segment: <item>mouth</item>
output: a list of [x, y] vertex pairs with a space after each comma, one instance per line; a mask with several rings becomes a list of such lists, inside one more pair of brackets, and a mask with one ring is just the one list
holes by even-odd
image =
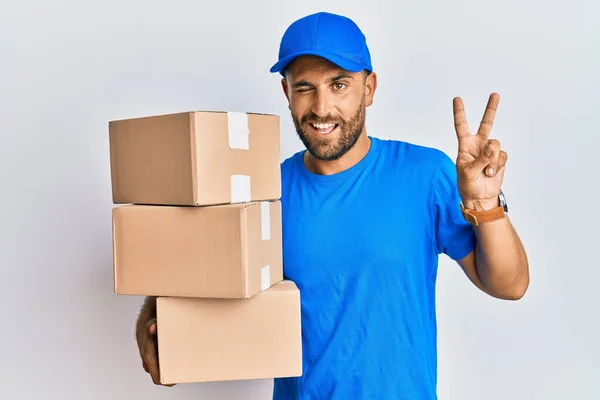
[[309, 123], [309, 125], [313, 131], [314, 131], [319, 134], [324, 135], [329, 135], [337, 129], [339, 125], [338, 124], [330, 123], [326, 124], [316, 123]]

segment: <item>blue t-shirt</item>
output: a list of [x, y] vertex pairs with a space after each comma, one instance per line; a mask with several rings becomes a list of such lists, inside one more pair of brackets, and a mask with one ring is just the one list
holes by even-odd
[[282, 163], [282, 197], [284, 277], [296, 282], [301, 294], [303, 353], [303, 373], [301, 377], [275, 379], [273, 399], [278, 400], [313, 399], [342, 400], [356, 399], [383, 400], [436, 400], [437, 365], [435, 288], [439, 253], [444, 253], [456, 261], [465, 256], [475, 247], [474, 231], [460, 214], [455, 165], [446, 154], [438, 150], [399, 141], [371, 138], [371, 146], [367, 155], [352, 168], [334, 175], [317, 175], [307, 171], [300, 151]]

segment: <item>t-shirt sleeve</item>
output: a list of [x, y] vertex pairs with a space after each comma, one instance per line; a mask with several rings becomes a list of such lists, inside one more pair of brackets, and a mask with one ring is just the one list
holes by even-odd
[[461, 199], [458, 191], [456, 165], [445, 153], [442, 153], [441, 159], [433, 179], [432, 202], [432, 214], [433, 214], [435, 246], [438, 254], [444, 253], [454, 260], [459, 260], [469, 254], [475, 247], [476, 238], [472, 225], [466, 221], [462, 215], [460, 208]]

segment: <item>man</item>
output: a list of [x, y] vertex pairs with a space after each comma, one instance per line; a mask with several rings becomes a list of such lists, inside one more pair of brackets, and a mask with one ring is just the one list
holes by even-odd
[[[400, 141], [382, 140], [366, 134], [365, 111], [372, 104], [378, 83], [364, 35], [351, 19], [328, 13], [317, 13], [295, 21], [286, 31], [281, 42], [279, 60], [270, 71], [282, 74], [282, 85], [298, 135], [306, 147], [282, 163], [282, 188], [284, 277], [293, 280], [301, 290], [304, 368], [302, 377], [274, 380], [274, 400], [306, 399], [436, 399], [437, 354], [436, 347], [435, 285], [439, 253], [443, 253], [457, 261], [469, 279], [484, 292], [499, 299], [520, 299], [529, 285], [528, 263], [524, 249], [507, 216], [501, 188], [507, 157], [497, 140], [489, 138], [499, 96], [492, 94], [477, 133], [471, 135], [460, 98], [453, 99], [455, 126], [458, 142], [456, 165], [441, 151]], [[142, 310], [138, 322], [138, 342], [145, 369], [158, 383], [158, 365], [154, 355], [155, 315], [151, 298]]]

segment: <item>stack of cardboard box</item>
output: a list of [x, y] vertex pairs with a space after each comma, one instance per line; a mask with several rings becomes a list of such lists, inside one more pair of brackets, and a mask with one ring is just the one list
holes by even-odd
[[157, 322], [161, 383], [165, 384], [301, 376], [302, 370], [300, 311], [300, 294], [294, 282], [283, 280], [279, 116], [265, 114], [197, 111], [113, 121], [109, 125], [112, 195], [115, 206], [112, 213], [115, 293], [123, 295], [157, 295]]

